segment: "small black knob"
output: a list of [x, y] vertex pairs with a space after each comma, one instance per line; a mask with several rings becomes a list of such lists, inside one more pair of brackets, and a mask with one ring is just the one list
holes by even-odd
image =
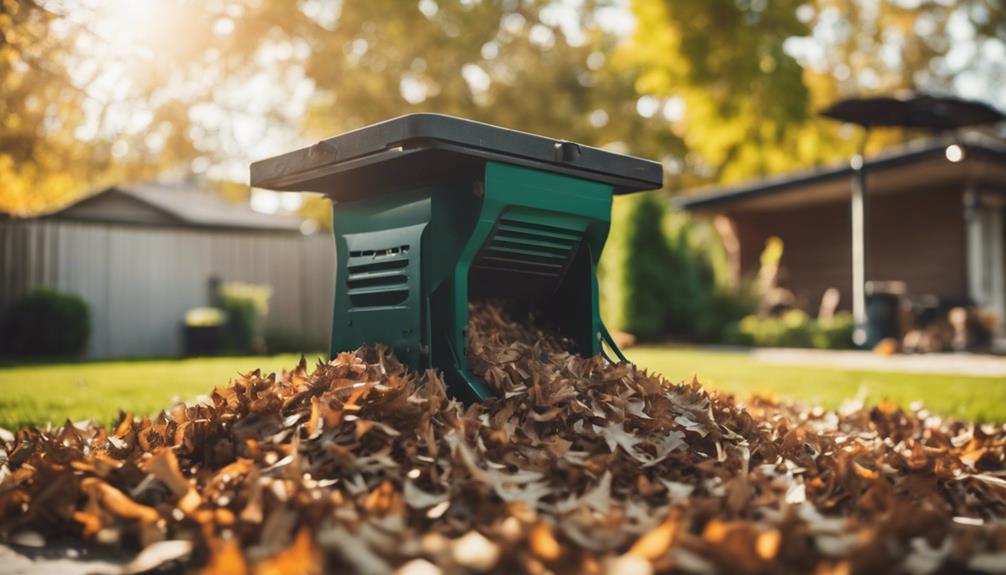
[[579, 145], [573, 142], [565, 141], [557, 141], [554, 146], [555, 157], [555, 161], [566, 162], [571, 162], [577, 160], [581, 153]]

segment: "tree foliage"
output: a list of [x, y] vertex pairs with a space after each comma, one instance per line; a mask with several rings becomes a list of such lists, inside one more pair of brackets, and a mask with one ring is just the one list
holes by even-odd
[[[198, 106], [215, 98], [214, 90], [234, 59], [227, 54], [240, 39], [212, 34], [208, 29], [224, 9], [199, 3], [67, 3], [42, 0], [3, 0], [0, 4], [0, 176], [0, 211], [29, 215], [64, 203], [95, 187], [123, 180], [152, 177], [171, 169], [189, 171], [189, 161], [201, 155], [200, 145], [210, 147], [196, 121]], [[158, 7], [128, 18], [140, 4]]]
[[[283, 125], [308, 138], [323, 137], [409, 112], [434, 111], [625, 150], [631, 141], [643, 143], [637, 150], [654, 156], [674, 150], [678, 138], [660, 124], [636, 115], [633, 73], [606, 65], [618, 39], [600, 28], [590, 2], [579, 12], [563, 13], [549, 1], [422, 2], [395, 0], [340, 2], [274, 0], [171, 4], [170, 17], [145, 24], [158, 31], [157, 37], [134, 37], [128, 49], [96, 54], [89, 47], [113, 44], [115, 31], [90, 29], [109, 15], [74, 15], [68, 8], [61, 12], [40, 1], [8, 5], [9, 18], [0, 20], [0, 32], [11, 38], [28, 28], [37, 39], [29, 57], [19, 52], [2, 72], [8, 83], [16, 82], [24, 91], [1, 93], [3, 116], [22, 125], [19, 152], [0, 157], [0, 171], [64, 178], [47, 190], [34, 175], [15, 188], [6, 177], [0, 193], [0, 208], [25, 213], [65, 201], [101, 180], [144, 177], [171, 169], [186, 171], [208, 163], [251, 159], [259, 142], [279, 141]], [[299, 85], [311, 89], [307, 109], [289, 106]], [[74, 72], [76, 64], [102, 64], [90, 75]], [[251, 124], [257, 127], [253, 136], [239, 137]], [[101, 83], [122, 81], [113, 91]], [[43, 61], [48, 73], [32, 64]]]
[[[674, 131], [683, 137], [688, 152], [678, 181], [686, 185], [707, 182], [727, 182], [846, 158], [857, 148], [858, 141], [829, 120], [819, 118], [816, 113], [840, 97], [905, 90], [949, 90], [968, 66], [948, 64], [954, 18], [959, 30], [969, 30], [973, 38], [957, 40], [979, 48], [989, 42], [1003, 45], [1006, 14], [1001, 3], [993, 0], [950, 0], [939, 2], [919, 2], [852, 0], [778, 0], [637, 0], [631, 4], [640, 27], [619, 54], [619, 63], [639, 70], [639, 93], [683, 102], [684, 113], [675, 122]], [[871, 141], [874, 151], [904, 136], [894, 131], [876, 135]], [[981, 59], [978, 50], [971, 59]]]
[[652, 122], [636, 114], [635, 72], [607, 65], [620, 39], [601, 29], [591, 1], [579, 12], [567, 12], [550, 0], [459, 2], [425, 1], [344, 3], [336, 21], [327, 26], [324, 18], [298, 16], [300, 24], [291, 24], [297, 38], [308, 40], [311, 50], [305, 69], [317, 88], [305, 129], [314, 135], [326, 136], [406, 113], [424, 111], [444, 113], [599, 146], [610, 146], [658, 156], [674, 149], [678, 140], [661, 122]]
[[[636, 28], [629, 33], [609, 25], [613, 1], [589, 0], [579, 4], [546, 0], [372, 0], [365, 2], [314, 0], [222, 0], [218, 2], [1, 0], [0, 17], [0, 210], [26, 214], [56, 206], [105, 183], [194, 171], [225, 179], [242, 178], [249, 160], [279, 152], [291, 146], [409, 112], [434, 110], [664, 160], [672, 190], [702, 183], [727, 181], [845, 158], [856, 146], [849, 133], [816, 117], [816, 112], [838, 96], [910, 88], [950, 88], [961, 75], [987, 69], [995, 81], [995, 54], [1002, 54], [1006, 12], [999, 0], [951, 0], [912, 2], [901, 0], [632, 0]], [[877, 138], [877, 147], [901, 136], [897, 133]]]
[[650, 192], [620, 199], [612, 221], [617, 232], [610, 237], [605, 249], [605, 287], [601, 290], [607, 299], [604, 312], [613, 327], [632, 333], [644, 339], [653, 339], [663, 336], [668, 317], [667, 282], [675, 272], [667, 265], [671, 259], [671, 254], [663, 232], [663, 222], [666, 211], [663, 201]]

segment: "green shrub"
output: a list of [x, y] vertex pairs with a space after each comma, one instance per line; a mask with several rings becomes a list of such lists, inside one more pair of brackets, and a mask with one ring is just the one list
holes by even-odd
[[757, 297], [750, 283], [745, 283], [739, 288], [731, 288], [721, 285], [716, 286], [712, 294], [708, 298], [701, 310], [697, 311], [693, 323], [693, 337], [696, 341], [716, 343], [724, 341], [730, 326], [757, 308]]
[[702, 340], [710, 336], [710, 327], [704, 326], [700, 335], [699, 325], [713, 317], [706, 314], [711, 314], [713, 308], [711, 304], [717, 288], [713, 269], [707, 253], [697, 248], [692, 240], [694, 226], [687, 218], [671, 216], [665, 220], [664, 228], [669, 254], [669, 259], [666, 265], [665, 292], [662, 297], [668, 310], [667, 327], [671, 336], [676, 338]]
[[804, 348], [811, 347], [815, 321], [810, 318], [803, 310], [796, 309], [786, 311], [779, 319], [781, 326], [779, 339], [777, 345], [781, 347], [793, 347]]
[[261, 350], [264, 346], [260, 332], [261, 327], [260, 322], [268, 313], [268, 302], [273, 291], [270, 286], [234, 282], [221, 284], [219, 295], [219, 308], [226, 313], [225, 339], [228, 350], [237, 353], [249, 353]]
[[851, 314], [845, 313], [838, 314], [832, 320], [821, 322], [811, 318], [801, 310], [790, 310], [778, 317], [766, 317], [751, 315], [729, 325], [724, 331], [724, 343], [735, 345], [767, 347], [785, 347], [831, 349], [846, 349], [851, 347], [851, 337], [853, 324]]
[[749, 319], [754, 317], [753, 321], [757, 321], [757, 316], [747, 316], [741, 320], [732, 322], [726, 325], [723, 330], [721, 342], [726, 344], [747, 347], [757, 345], [754, 330], [750, 324], [753, 320]]
[[747, 337], [753, 345], [763, 347], [779, 347], [783, 339], [786, 328], [781, 318], [771, 317], [763, 317], [755, 315], [748, 315], [739, 322], [739, 331]]
[[643, 340], [667, 337], [700, 341], [721, 341], [726, 326], [752, 311], [756, 302], [747, 286], [737, 290], [726, 285], [726, 258], [715, 231], [708, 225], [692, 220], [682, 213], [668, 213], [665, 200], [659, 192], [617, 198], [613, 209], [612, 228], [600, 265], [602, 314], [609, 327], [632, 333]]
[[78, 356], [86, 350], [91, 328], [89, 308], [86, 302], [80, 297], [51, 290], [41, 289], [32, 292], [16, 300], [5, 313], [1, 321], [0, 348], [5, 353], [16, 357], [43, 356]]
[[854, 347], [852, 339], [854, 328], [854, 320], [852, 314], [848, 312], [842, 312], [837, 314], [830, 320], [817, 322], [816, 329], [812, 335], [813, 347], [820, 349], [850, 349]]
[[628, 221], [624, 232], [622, 262], [621, 309], [619, 329], [632, 333], [641, 339], [652, 339], [660, 336], [664, 333], [669, 312], [666, 297], [669, 287], [670, 274], [668, 268], [671, 256], [663, 232], [664, 203], [653, 194], [641, 194], [629, 205], [626, 217]]

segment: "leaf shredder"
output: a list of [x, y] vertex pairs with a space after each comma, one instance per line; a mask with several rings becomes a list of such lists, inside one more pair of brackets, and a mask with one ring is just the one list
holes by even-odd
[[469, 301], [500, 298], [534, 313], [572, 341], [580, 355], [602, 354], [604, 344], [620, 355], [600, 319], [596, 267], [609, 229], [613, 196], [662, 186], [662, 169], [660, 163], [445, 115], [423, 113], [408, 115], [364, 127], [251, 165], [251, 186], [281, 191], [320, 192], [332, 199], [337, 265], [331, 354], [374, 343], [389, 344], [401, 361], [417, 369], [433, 367], [442, 370], [453, 394], [468, 403], [493, 396], [486, 384], [470, 372], [466, 355]]

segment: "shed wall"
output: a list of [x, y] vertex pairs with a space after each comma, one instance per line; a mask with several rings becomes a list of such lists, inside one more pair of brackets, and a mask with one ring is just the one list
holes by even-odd
[[310, 236], [257, 232], [216, 231], [179, 228], [148, 228], [54, 220], [30, 220], [26, 221], [0, 221], [0, 307], [23, 293], [42, 286], [77, 294], [89, 303], [92, 317], [92, 334], [87, 356], [93, 358], [171, 356], [182, 353], [181, 320], [188, 309], [209, 304], [209, 278], [272, 285], [273, 291], [266, 329], [299, 335], [328, 346], [334, 290], [334, 242], [326, 235]]
[[[966, 294], [965, 257], [962, 194], [957, 188], [874, 195], [869, 200], [868, 261], [867, 280], [904, 281], [910, 294], [931, 294], [946, 298], [963, 298]], [[736, 227], [741, 247], [741, 271], [746, 274], [757, 274], [761, 252], [768, 237], [779, 236], [784, 242], [780, 273], [780, 285], [794, 292], [801, 307], [815, 314], [825, 289], [836, 286], [841, 292], [840, 309], [849, 309], [851, 305], [850, 215], [848, 201], [772, 210], [726, 212]]]

